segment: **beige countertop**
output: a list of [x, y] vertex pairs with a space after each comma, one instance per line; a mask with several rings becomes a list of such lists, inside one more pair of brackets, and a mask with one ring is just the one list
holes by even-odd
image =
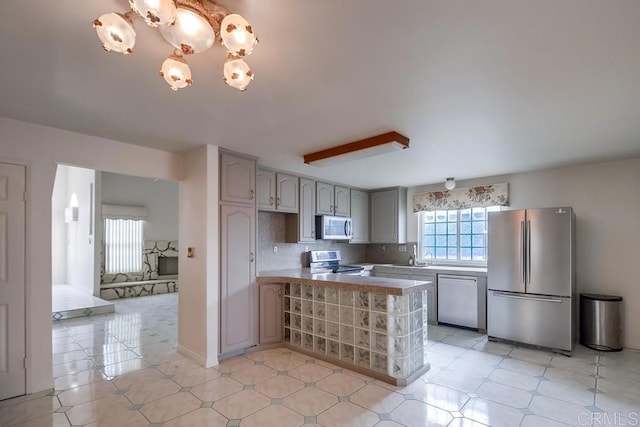
[[375, 264], [374, 270], [392, 272], [421, 274], [419, 273], [448, 274], [466, 274], [478, 276], [487, 276], [487, 267], [481, 267], [458, 266], [450, 265], [452, 266], [440, 265], [416, 266], [393, 264]]
[[258, 284], [279, 283], [288, 283], [294, 281], [298, 283], [320, 286], [330, 286], [359, 291], [379, 293], [393, 295], [403, 295], [414, 291], [426, 289], [431, 282], [427, 281], [399, 279], [328, 273], [324, 274], [312, 274], [307, 267], [300, 269], [293, 269], [265, 271], [259, 273], [257, 279]]

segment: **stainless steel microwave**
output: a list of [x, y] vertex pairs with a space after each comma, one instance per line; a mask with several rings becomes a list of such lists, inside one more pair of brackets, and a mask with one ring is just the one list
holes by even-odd
[[321, 216], [316, 216], [315, 220], [316, 224], [316, 238], [326, 240], [350, 240], [352, 237], [352, 218], [323, 215]]

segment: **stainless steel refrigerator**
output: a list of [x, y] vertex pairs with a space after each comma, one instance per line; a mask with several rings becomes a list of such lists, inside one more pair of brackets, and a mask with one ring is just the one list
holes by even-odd
[[555, 349], [570, 354], [575, 340], [576, 314], [575, 277], [575, 221], [572, 207], [563, 207], [490, 212], [488, 218], [488, 270], [487, 331], [490, 340], [500, 339]]

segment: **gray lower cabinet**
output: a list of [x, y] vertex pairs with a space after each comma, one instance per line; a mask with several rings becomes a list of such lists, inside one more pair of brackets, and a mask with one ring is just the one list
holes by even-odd
[[283, 313], [282, 306], [282, 284], [265, 284], [259, 286], [260, 301], [259, 308], [259, 344], [265, 344], [282, 342], [282, 329], [283, 331], [282, 318]]
[[431, 282], [427, 288], [427, 310], [428, 322], [431, 324], [438, 324], [437, 309], [437, 301], [438, 303], [436, 275], [431, 275], [411, 274], [411, 280], [427, 281]]

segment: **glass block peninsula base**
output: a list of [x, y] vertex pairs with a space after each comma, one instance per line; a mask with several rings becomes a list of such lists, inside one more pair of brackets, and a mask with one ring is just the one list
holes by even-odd
[[319, 282], [308, 284], [292, 282], [284, 284], [284, 343], [294, 349], [397, 385], [406, 385], [429, 369], [426, 352], [427, 332], [426, 291], [423, 286], [405, 289], [402, 295], [391, 295], [386, 293], [361, 290], [332, 286], [330, 282]]

